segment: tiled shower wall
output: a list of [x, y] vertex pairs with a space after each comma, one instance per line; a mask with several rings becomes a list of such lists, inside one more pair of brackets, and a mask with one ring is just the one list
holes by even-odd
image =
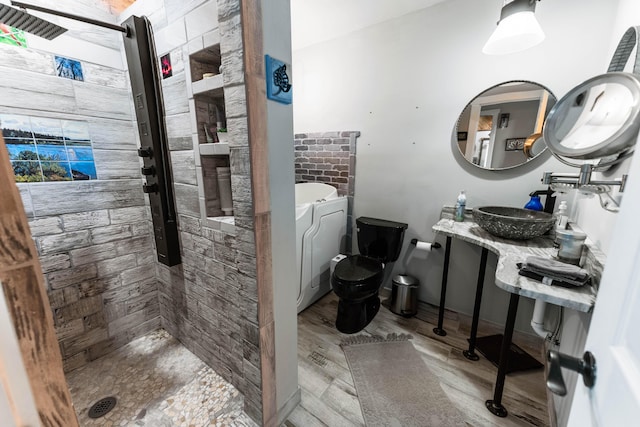
[[[195, 0], [187, 2], [176, 0], [138, 0], [128, 12], [149, 17], [154, 27], [158, 56], [169, 52], [173, 63], [173, 76], [163, 81], [166, 120], [182, 251], [182, 265], [171, 268], [156, 263], [147, 204], [141, 188], [137, 138], [126, 71], [84, 62], [85, 83], [55, 77], [51, 53], [0, 45], [5, 79], [0, 79], [0, 110], [6, 113], [88, 121], [99, 180], [94, 181], [27, 184], [19, 185], [48, 283], [48, 291], [66, 369], [76, 368], [129, 342], [133, 338], [162, 326], [192, 351], [244, 394], [245, 411], [260, 424], [262, 408], [255, 247], [240, 13], [240, 0]], [[234, 224], [201, 220], [199, 197], [200, 177], [196, 175], [199, 164], [194, 106], [191, 100], [188, 54], [198, 51], [218, 31], [221, 37], [234, 214]], [[59, 5], [43, 0], [39, 4], [114, 22], [105, 9], [92, 7], [93, 0], [62, 0]], [[120, 34], [104, 32], [104, 37], [90, 37], [78, 32], [75, 37], [93, 40], [121, 54]]]
[[[158, 264], [160, 310], [163, 327], [244, 394], [245, 412], [260, 424], [262, 407], [255, 248], [244, 77], [242, 39], [239, 0], [202, 1], [180, 2], [173, 0], [138, 0], [133, 6], [151, 18], [157, 43], [157, 55], [162, 56], [169, 52], [173, 67], [173, 76], [163, 81], [168, 131], [172, 139], [170, 149], [182, 252], [182, 264], [171, 268]], [[196, 112], [190, 89], [189, 55], [201, 50], [207, 41], [216, 37], [219, 31], [222, 58], [225, 104], [230, 152], [230, 161], [233, 198], [234, 224], [202, 219], [199, 201], [199, 186], [205, 185], [199, 175], [202, 163], [199, 157]]]
[[[320, 132], [295, 134], [294, 144], [295, 152], [295, 183], [316, 182], [325, 183], [336, 187], [339, 195], [348, 197], [347, 243], [352, 241], [353, 212], [353, 201], [355, 190], [356, 145], [356, 141], [361, 133], [357, 131], [336, 131], [332, 132]], [[350, 250], [352, 244], [348, 243], [346, 247]]]
[[[0, 112], [7, 114], [86, 121], [92, 141], [98, 180], [88, 181], [18, 184], [44, 271], [57, 334], [66, 370], [71, 370], [103, 355], [160, 326], [157, 290], [148, 213], [141, 187], [135, 128], [132, 118], [126, 71], [82, 60], [85, 82], [56, 77], [53, 54], [39, 49], [14, 47], [0, 44], [4, 77], [0, 81]], [[112, 22], [116, 20], [100, 2], [88, 0], [76, 1], [64, 0], [57, 2], [41, 0], [38, 4], [80, 14], [90, 14], [93, 18]], [[120, 35], [106, 32], [99, 37], [92, 37], [80, 32], [71, 30], [68, 37], [79, 39], [98, 50], [103, 49], [119, 55]]]

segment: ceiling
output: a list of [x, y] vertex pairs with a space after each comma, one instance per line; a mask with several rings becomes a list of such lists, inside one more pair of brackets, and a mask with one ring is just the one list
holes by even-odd
[[[290, 0], [291, 6], [292, 32], [292, 45], [294, 50], [342, 36], [366, 27], [402, 16], [417, 10], [428, 7], [447, 0]], [[135, 2], [135, 0], [102, 0], [110, 6], [113, 13], [118, 14]]]
[[102, 0], [106, 3], [111, 7], [112, 13], [116, 14], [121, 12], [135, 2], [135, 0]]
[[292, 38], [292, 46], [294, 51], [307, 46], [339, 37], [366, 27], [402, 16], [417, 10], [425, 8], [446, 0], [291, 0]]

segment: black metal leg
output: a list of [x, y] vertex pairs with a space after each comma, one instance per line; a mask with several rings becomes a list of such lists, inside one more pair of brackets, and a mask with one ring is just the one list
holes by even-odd
[[479, 360], [479, 356], [474, 352], [476, 344], [476, 339], [481, 302], [488, 254], [488, 249], [483, 248], [481, 258], [477, 282], [473, 316], [468, 349], [463, 351], [463, 355], [468, 359], [474, 361]]
[[434, 333], [440, 336], [445, 336], [446, 332], [443, 328], [443, 324], [445, 305], [446, 290], [448, 278], [448, 273], [452, 238], [449, 236], [447, 236], [442, 280], [440, 301], [439, 308], [438, 323], [437, 327], [433, 329]]
[[505, 417], [509, 414], [501, 403], [507, 367], [509, 362], [510, 347], [512, 342], [512, 338], [516, 316], [519, 299], [519, 294], [512, 293], [510, 299], [507, 317], [502, 344], [500, 352], [500, 358], [493, 399], [485, 402], [486, 408], [495, 415], [501, 417]]

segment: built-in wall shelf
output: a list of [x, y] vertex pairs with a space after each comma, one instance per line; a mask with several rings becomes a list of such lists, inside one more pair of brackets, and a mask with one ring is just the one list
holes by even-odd
[[216, 98], [223, 97], [223, 78], [222, 74], [218, 74], [211, 77], [202, 78], [201, 80], [195, 81], [192, 84], [192, 91], [194, 96], [202, 95], [207, 96], [212, 98]]
[[233, 219], [233, 199], [231, 183], [230, 152], [228, 141], [223, 74], [219, 34], [213, 31], [208, 37], [204, 37], [196, 43], [190, 44], [189, 69], [190, 82], [187, 82], [190, 94], [190, 108], [195, 126], [194, 133], [195, 154], [198, 158], [196, 164], [198, 178], [200, 208], [203, 222], [209, 227], [233, 234], [235, 230]]
[[216, 230], [220, 230], [228, 234], [235, 235], [236, 228], [235, 227], [235, 221], [233, 216], [220, 216], [218, 217], [209, 217], [205, 218], [204, 225], [208, 227]]
[[189, 56], [190, 62], [190, 67], [191, 81], [195, 83], [196, 82], [203, 79], [205, 74], [221, 75], [220, 71], [221, 61], [220, 47], [219, 43], [203, 47], [203, 49], [193, 53]]
[[[226, 122], [223, 75], [220, 69], [221, 63], [220, 47], [218, 38], [218, 44], [207, 45], [200, 50], [191, 54], [189, 58], [189, 64], [191, 79], [190, 87], [193, 100], [192, 112], [196, 117], [197, 130], [199, 143], [201, 144], [218, 142], [217, 132], [226, 130]], [[210, 38], [209, 42], [214, 43], [216, 38]]]
[[229, 143], [220, 142], [218, 143], [206, 143], [198, 145], [201, 156], [224, 155], [229, 155], [230, 150], [229, 149]]

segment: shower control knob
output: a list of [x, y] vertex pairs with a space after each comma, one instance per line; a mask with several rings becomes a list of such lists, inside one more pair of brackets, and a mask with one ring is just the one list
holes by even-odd
[[143, 184], [143, 192], [146, 193], [157, 193], [158, 191], [158, 185], [156, 184]]
[[142, 167], [141, 170], [142, 175], [148, 176], [151, 175], [155, 175], [156, 171], [154, 166], [150, 166], [148, 167]]
[[138, 156], [143, 157], [148, 157], [148, 158], [152, 157], [152, 151], [151, 147], [146, 147], [142, 148], [139, 148], [138, 151]]

